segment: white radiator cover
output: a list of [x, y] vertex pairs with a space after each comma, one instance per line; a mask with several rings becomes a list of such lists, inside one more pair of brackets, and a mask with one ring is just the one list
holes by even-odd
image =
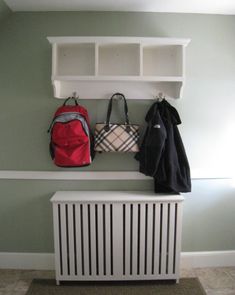
[[54, 236], [56, 272], [56, 282], [70, 280], [78, 281], [93, 280], [138, 280], [179, 279], [179, 263], [181, 247], [182, 207], [183, 196], [177, 195], [157, 195], [151, 192], [97, 191], [83, 191], [65, 192], [61, 191], [55, 193], [51, 200], [53, 204]]

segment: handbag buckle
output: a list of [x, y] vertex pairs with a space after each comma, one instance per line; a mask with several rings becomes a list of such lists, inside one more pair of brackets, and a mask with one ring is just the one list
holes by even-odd
[[110, 129], [110, 128], [109, 124], [106, 124], [104, 127], [104, 129], [107, 133]]

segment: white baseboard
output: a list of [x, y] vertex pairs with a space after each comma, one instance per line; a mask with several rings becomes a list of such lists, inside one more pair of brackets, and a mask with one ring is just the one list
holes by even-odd
[[191, 268], [212, 267], [220, 267], [235, 266], [235, 250], [230, 250], [232, 251], [223, 251], [193, 252], [182, 252], [181, 255], [181, 268]]
[[54, 268], [54, 254], [50, 253], [20, 253], [4, 252], [0, 252], [0, 269], [24, 269], [45, 270], [53, 270]]
[[[54, 270], [54, 253], [18, 253], [0, 252], [0, 269], [23, 269], [46, 270]], [[235, 266], [235, 249], [230, 251], [221, 251], [199, 252], [181, 252], [181, 268], [189, 268], [212, 267], [218, 267]]]

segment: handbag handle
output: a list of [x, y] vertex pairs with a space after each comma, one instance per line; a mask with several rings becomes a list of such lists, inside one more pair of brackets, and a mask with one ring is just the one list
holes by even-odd
[[73, 99], [76, 106], [78, 105], [78, 103], [77, 98], [73, 97], [68, 97], [63, 104], [64, 107], [70, 99]]
[[129, 125], [130, 124], [128, 114], [128, 108], [125, 96], [123, 94], [119, 93], [115, 93], [115, 95], [114, 93], [110, 99], [107, 112], [106, 123], [106, 129], [109, 129], [110, 120], [112, 109], [113, 98], [116, 96], [118, 96], [122, 98], [123, 98], [124, 102], [124, 106], [125, 120], [125, 124]]

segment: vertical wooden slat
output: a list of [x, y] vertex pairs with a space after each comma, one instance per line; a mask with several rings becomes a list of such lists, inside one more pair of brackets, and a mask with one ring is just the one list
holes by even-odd
[[147, 220], [148, 224], [147, 229], [147, 263], [146, 274], [149, 275], [152, 273], [152, 240], [153, 222], [153, 205], [154, 204], [150, 203], [148, 205], [148, 216]]
[[66, 221], [66, 204], [62, 203], [61, 203], [60, 207], [61, 223], [61, 251], [62, 255], [63, 271], [63, 276], [67, 276], [68, 275], [68, 271], [67, 250], [67, 238]]
[[126, 219], [125, 221], [126, 217], [126, 205], [124, 204], [122, 205], [123, 209], [122, 213], [123, 225], [123, 232], [122, 230], [123, 238], [123, 243], [122, 248], [123, 246], [123, 267], [122, 274], [125, 275], [126, 275], [125, 265], [126, 255], [125, 251], [126, 251], [125, 247], [126, 241]]
[[174, 249], [174, 243], [175, 221], [175, 203], [171, 203], [170, 206], [169, 224], [169, 242], [168, 259], [168, 274], [173, 274], [173, 267]]
[[154, 235], [155, 239], [154, 246], [154, 264], [153, 271], [154, 269], [154, 274], [157, 275], [159, 271], [159, 258], [160, 252], [159, 254], [160, 238], [160, 203], [155, 203], [155, 231]]
[[69, 253], [70, 271], [70, 275], [73, 276], [75, 275], [75, 270], [74, 247], [74, 232], [73, 215], [73, 204], [68, 204], [68, 227], [69, 245]]
[[82, 246], [83, 248], [82, 244], [81, 227], [81, 214], [80, 205], [81, 204], [77, 203], [75, 205], [75, 218], [76, 236], [76, 252], [77, 276], [81, 277], [82, 273]]
[[176, 233], [175, 242], [175, 273], [179, 278], [179, 264], [180, 260], [181, 244], [182, 226], [182, 203], [179, 203], [175, 205], [177, 209], [177, 211], [176, 209], [177, 215], [175, 216], [176, 222], [176, 230], [175, 235]]
[[96, 274], [96, 269], [97, 271], [96, 264], [97, 263], [96, 256], [96, 229], [95, 212], [95, 204], [90, 204], [90, 236], [91, 258], [90, 265], [91, 263], [91, 274], [95, 276]]
[[166, 264], [167, 246], [167, 232], [168, 208], [167, 203], [163, 203], [162, 206], [162, 233], [161, 250], [161, 274], [165, 274], [166, 272]]
[[84, 255], [83, 259], [84, 263], [84, 274], [86, 277], [89, 276], [89, 251], [88, 234], [88, 204], [82, 204], [83, 212], [82, 220], [83, 226], [83, 249]]
[[98, 74], [98, 67], [99, 61], [98, 63], [99, 49], [99, 44], [97, 43], [95, 43], [95, 73], [94, 73], [96, 77]]
[[103, 206], [102, 204], [98, 204], [97, 207], [98, 227], [97, 225], [98, 231], [98, 248], [99, 266], [99, 275], [101, 275], [102, 276], [104, 271], [103, 262], [104, 262], [103, 253], [104, 253], [103, 250], [104, 247], [103, 242]]
[[130, 275], [130, 251], [131, 253], [130, 244], [130, 205], [131, 204], [127, 203], [125, 205], [125, 224], [126, 222], [125, 231], [125, 274], [126, 276]]
[[60, 256], [60, 250], [59, 225], [59, 215], [58, 213], [60, 204], [54, 203], [53, 206], [53, 220], [54, 236], [54, 240], [55, 258], [56, 258], [55, 261], [56, 279], [57, 278], [61, 275]]
[[181, 69], [181, 74], [184, 79], [185, 77], [185, 55], [186, 53], [185, 46], [181, 46], [183, 47], [179, 50], [181, 51], [180, 53], [182, 61], [180, 65]]
[[119, 280], [122, 275], [123, 269], [123, 259], [122, 261], [123, 253], [123, 237], [122, 233], [123, 227], [123, 222], [122, 215], [123, 209], [122, 204], [118, 203], [114, 203], [113, 206], [113, 273], [115, 278]]
[[111, 275], [111, 267], [110, 269], [111, 264], [110, 255], [111, 257], [110, 246], [110, 212], [110, 204], [105, 204], [105, 230], [106, 242], [105, 240], [106, 246], [106, 275], [109, 276]]
[[141, 204], [140, 205], [140, 258], [139, 256], [140, 262], [140, 275], [144, 275], [145, 265], [145, 204], [143, 203]]
[[140, 55], [139, 64], [139, 73], [141, 77], [143, 74], [143, 44], [139, 44], [139, 57]]
[[114, 273], [114, 251], [113, 247], [114, 243], [113, 239], [114, 235], [113, 224], [113, 206], [114, 208], [113, 204], [110, 204], [110, 265], [111, 275], [115, 274]]
[[102, 207], [102, 220], [103, 236], [103, 275], [105, 276], [107, 275], [106, 268], [106, 227], [105, 223], [106, 225], [105, 208], [105, 204], [103, 204]]
[[132, 242], [132, 274], [135, 275], [137, 274], [137, 254], [138, 236], [138, 204], [133, 204], [133, 223]]
[[57, 51], [58, 46], [55, 42], [52, 46], [52, 76], [56, 76], [58, 74], [57, 71], [58, 60]]

